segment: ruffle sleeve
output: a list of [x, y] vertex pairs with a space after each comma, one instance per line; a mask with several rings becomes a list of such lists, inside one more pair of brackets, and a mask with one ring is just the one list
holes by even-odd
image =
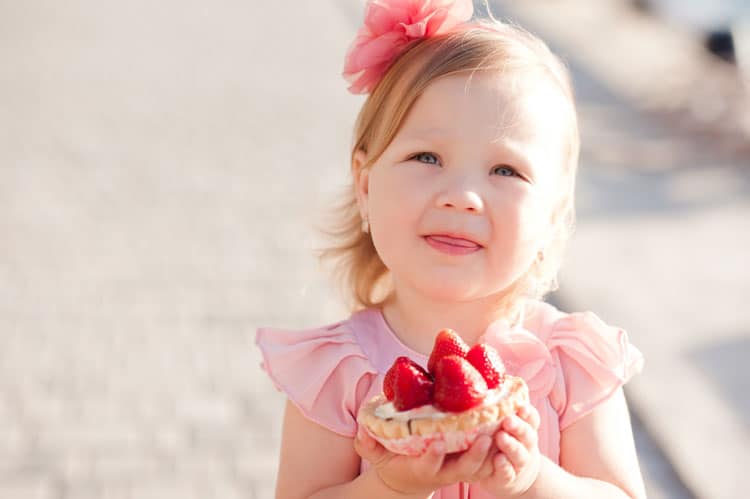
[[626, 332], [622, 329], [607, 325], [591, 312], [567, 314], [553, 324], [546, 344], [558, 367], [558, 375], [550, 393], [550, 401], [559, 414], [560, 430], [564, 429], [593, 410], [596, 406], [609, 398], [614, 392], [643, 368], [643, 356], [639, 350], [630, 343]]
[[346, 322], [341, 322], [320, 328], [294, 331], [266, 328], [258, 328], [256, 335], [256, 343], [262, 352], [263, 360], [261, 366], [267, 373], [278, 390], [283, 391], [308, 419], [338, 434], [349, 437], [355, 436], [357, 430], [356, 415], [359, 406], [365, 397], [377, 373], [368, 360]]

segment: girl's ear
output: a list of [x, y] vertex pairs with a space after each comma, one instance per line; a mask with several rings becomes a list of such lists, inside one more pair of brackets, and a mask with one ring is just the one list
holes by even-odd
[[356, 150], [352, 157], [352, 173], [354, 181], [355, 192], [361, 216], [364, 220], [368, 218], [367, 208], [367, 204], [369, 192], [369, 169], [364, 168], [366, 161], [366, 153], [361, 150]]

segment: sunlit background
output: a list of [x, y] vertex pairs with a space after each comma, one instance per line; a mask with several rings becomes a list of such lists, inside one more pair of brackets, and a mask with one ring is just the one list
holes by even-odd
[[[0, 299], [0, 499], [203, 498], [272, 498], [283, 401], [259, 368], [253, 330], [260, 325], [297, 328], [317, 326], [346, 317], [332, 284], [313, 256], [323, 212], [345, 181], [351, 126], [362, 99], [348, 94], [340, 74], [344, 54], [364, 14], [361, 0], [122, 2], [32, 0], [0, 3]], [[623, 327], [646, 356], [646, 369], [627, 386], [641, 461], [651, 498], [743, 498], [750, 416], [750, 308], [744, 302], [750, 291], [750, 140], [750, 13], [744, 0], [511, 0], [489, 2], [496, 17], [513, 19], [546, 39], [569, 63], [575, 79], [584, 142], [578, 196], [579, 223], [554, 301], [565, 310], [592, 310], [608, 322]]]

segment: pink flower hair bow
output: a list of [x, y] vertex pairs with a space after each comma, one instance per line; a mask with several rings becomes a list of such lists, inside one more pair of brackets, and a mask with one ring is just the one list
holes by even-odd
[[350, 83], [349, 92], [356, 94], [369, 93], [376, 86], [391, 64], [413, 41], [445, 33], [470, 19], [473, 13], [472, 0], [368, 0], [364, 23], [346, 54], [343, 76]]

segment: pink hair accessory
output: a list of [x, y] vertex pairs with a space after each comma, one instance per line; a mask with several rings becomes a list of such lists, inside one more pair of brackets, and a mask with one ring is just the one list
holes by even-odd
[[343, 76], [350, 84], [349, 91], [354, 94], [364, 94], [372, 91], [395, 59], [414, 41], [445, 33], [470, 19], [473, 13], [472, 0], [369, 0], [366, 9], [364, 24], [358, 32], [346, 55]]

